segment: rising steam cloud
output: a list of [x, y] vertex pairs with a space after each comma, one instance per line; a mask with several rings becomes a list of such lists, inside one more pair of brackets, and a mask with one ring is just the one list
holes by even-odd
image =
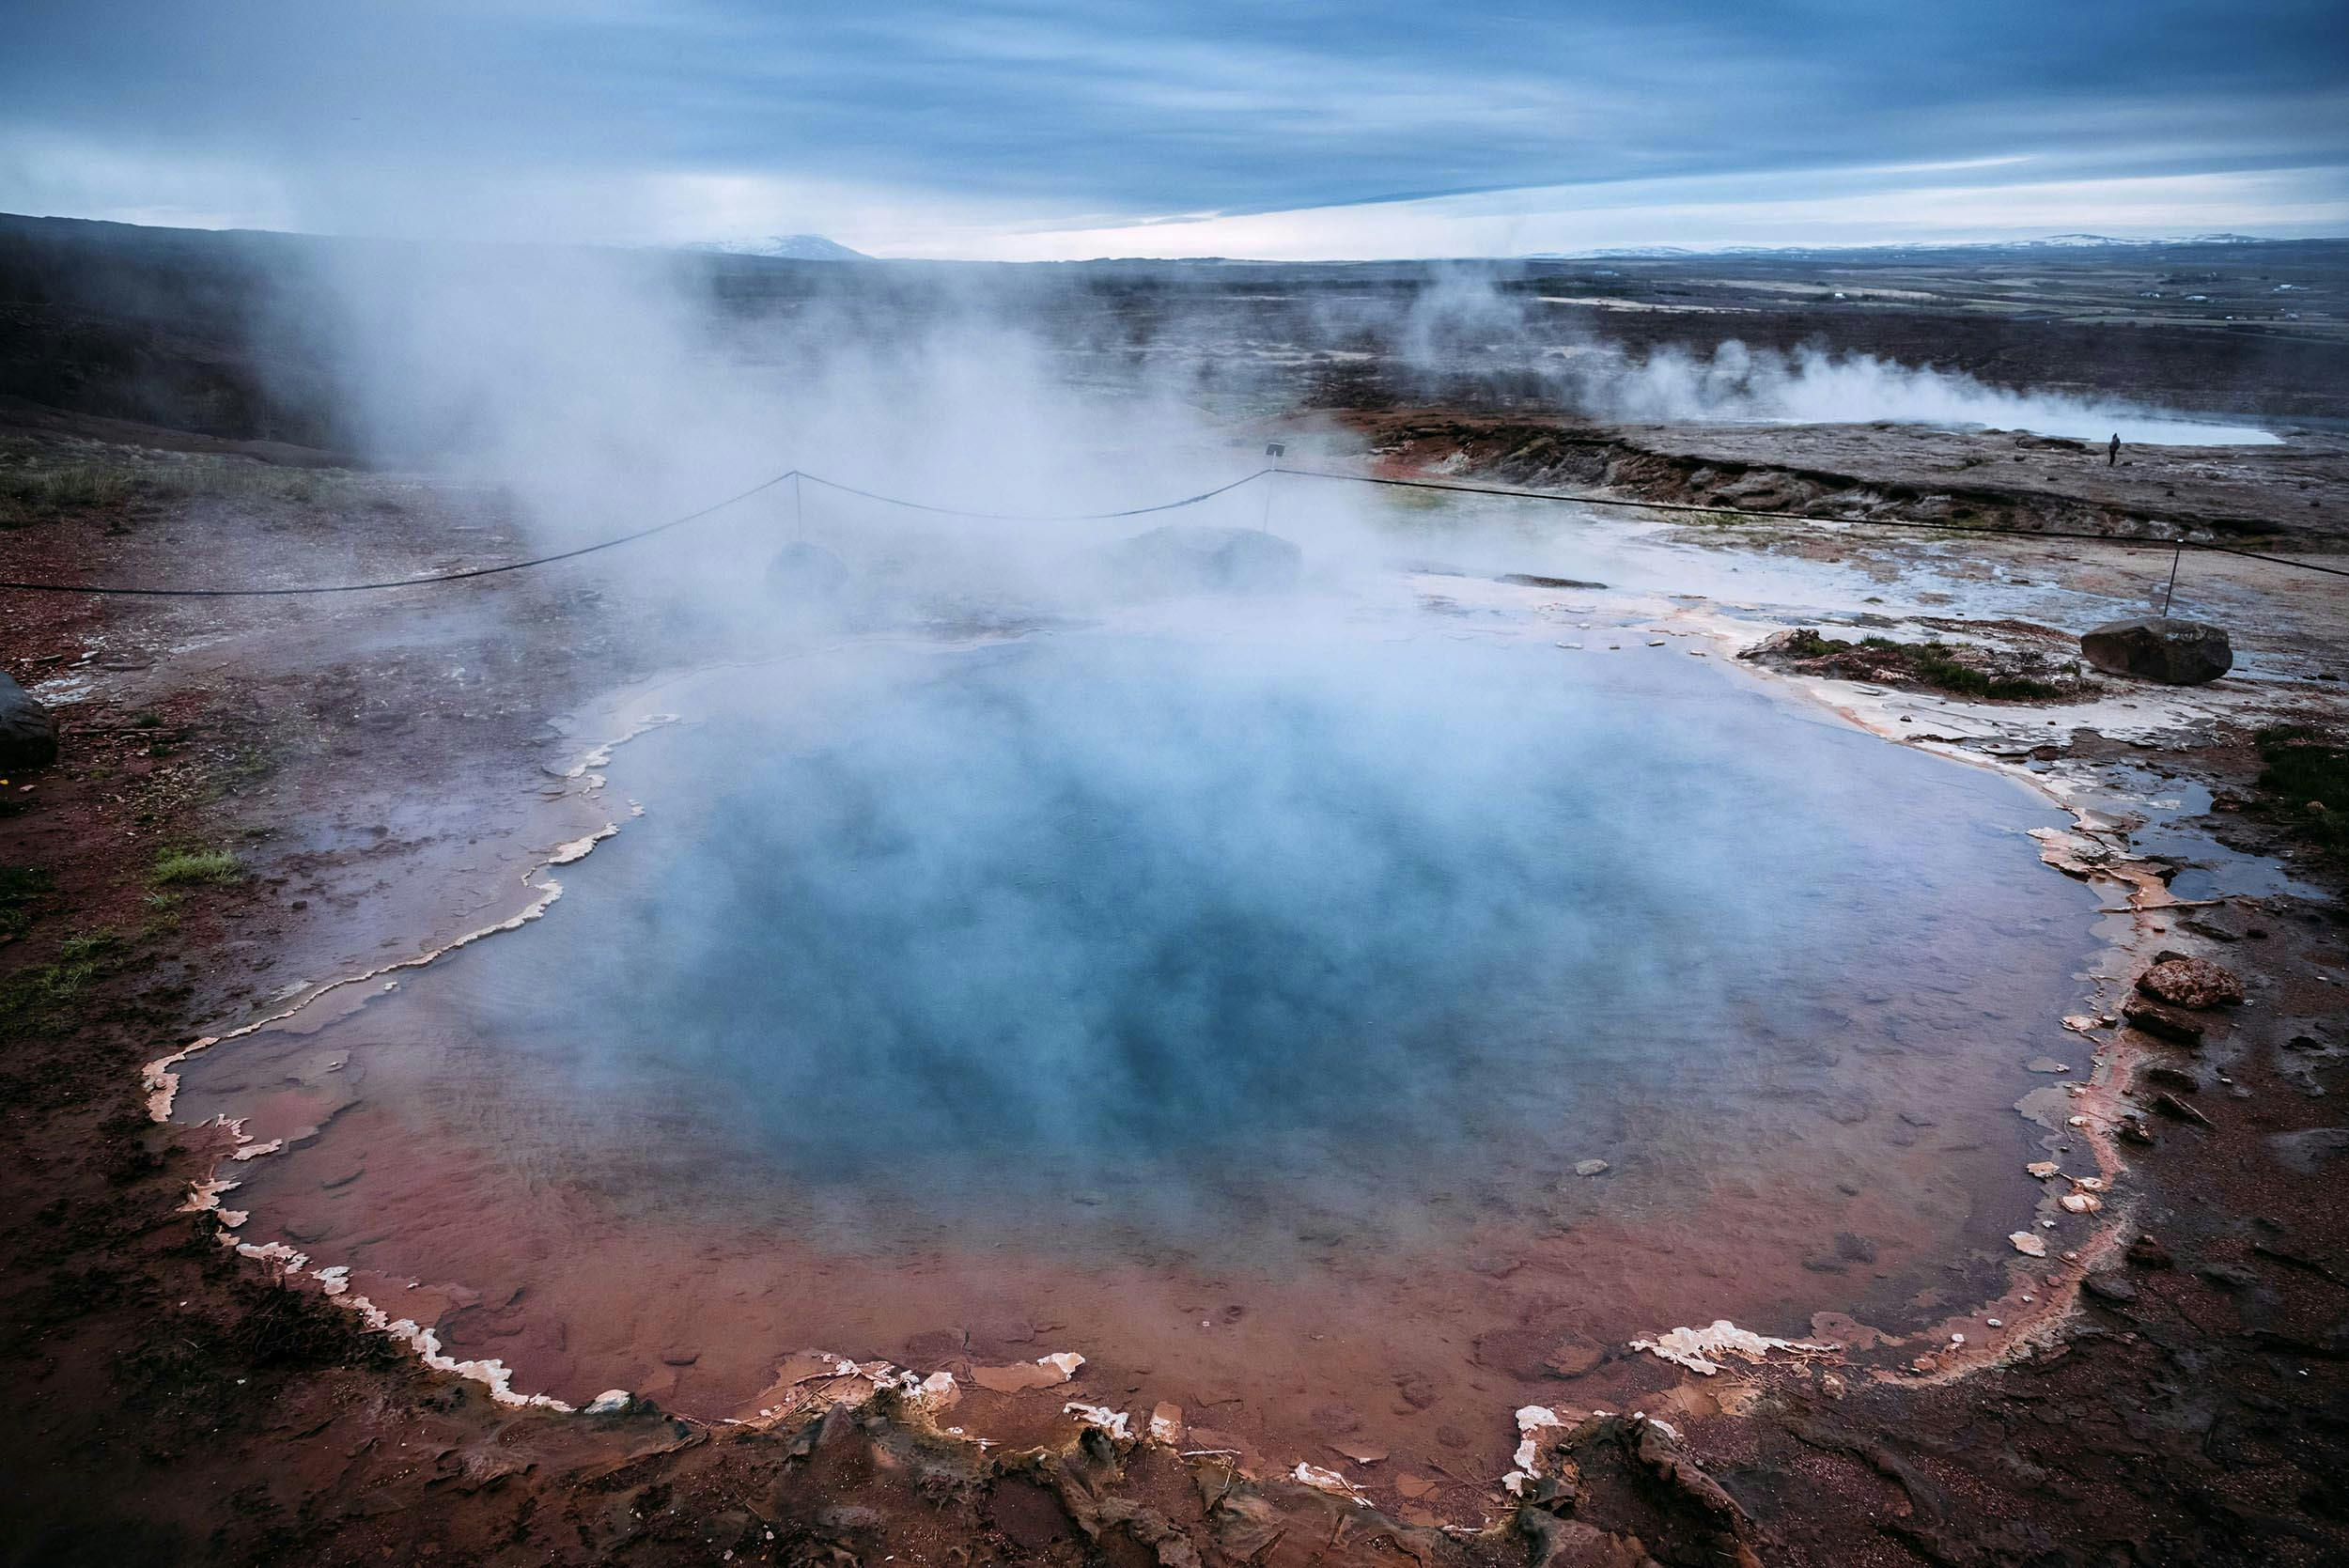
[[2127, 441], [2186, 441], [2232, 443], [2260, 437], [2262, 432], [2199, 423], [2112, 402], [1996, 387], [1962, 372], [1902, 364], [1867, 353], [1835, 353], [1814, 345], [1781, 353], [1730, 340], [1705, 354], [1667, 347], [1638, 362], [1610, 347], [1587, 348], [1573, 354], [1561, 376], [1578, 411], [1594, 417], [1621, 422], [1857, 424], [1886, 422], [1957, 428], [1983, 427], [2088, 440], [2118, 432]]
[[1488, 268], [1462, 264], [1439, 268], [1399, 305], [1381, 299], [1340, 302], [1315, 312], [1315, 330], [1330, 338], [1375, 341], [1426, 380], [1435, 397], [1455, 395], [1463, 383], [1514, 378], [1514, 395], [1594, 420], [1626, 423], [1906, 424], [1949, 428], [1992, 427], [2097, 442], [2115, 432], [2130, 443], [2266, 444], [2278, 438], [2257, 428], [2197, 420], [2121, 400], [1997, 386], [1966, 372], [1807, 344], [1786, 352], [1727, 338], [1704, 351], [1670, 344], [1641, 354], [1577, 327], [1562, 328], [1537, 299], [1501, 287]]

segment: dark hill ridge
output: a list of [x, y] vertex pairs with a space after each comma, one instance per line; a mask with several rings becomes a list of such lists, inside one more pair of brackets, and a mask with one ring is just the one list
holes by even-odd
[[[714, 310], [753, 321], [830, 298], [885, 333], [964, 306], [974, 289], [1066, 354], [1074, 374], [1122, 367], [1138, 352], [1196, 371], [1204, 383], [1339, 411], [1440, 406], [1488, 412], [1563, 413], [1542, 357], [1557, 344], [1612, 344], [1633, 360], [1668, 349], [1703, 355], [1729, 338], [1764, 349], [1805, 345], [1966, 372], [1992, 385], [2063, 392], [2275, 421], [2349, 421], [2349, 240], [2155, 244], [1512, 260], [1469, 263], [1221, 264], [1115, 261], [1041, 265], [820, 261], [716, 251], [610, 251], [614, 265], [666, 274], [706, 293]], [[343, 307], [326, 279], [342, 265], [369, 265], [390, 275], [461, 248], [250, 231], [206, 231], [0, 214], [0, 395], [79, 414], [128, 420], [225, 438], [346, 449], [356, 443], [339, 414], [332, 351]], [[1464, 329], [1436, 355], [1400, 353], [1397, 327], [1410, 307], [1467, 267], [1477, 268], [1521, 323]]]

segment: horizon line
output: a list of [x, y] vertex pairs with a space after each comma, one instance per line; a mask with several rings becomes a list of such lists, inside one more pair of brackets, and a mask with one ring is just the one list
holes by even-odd
[[1714, 246], [1664, 243], [1605, 245], [1587, 250], [1408, 256], [1253, 256], [1221, 253], [1109, 253], [1084, 257], [1011, 259], [973, 256], [909, 256], [868, 254], [812, 232], [770, 238], [817, 239], [852, 252], [849, 257], [799, 257], [761, 254], [755, 241], [705, 240], [609, 241], [539, 241], [300, 229], [193, 222], [160, 224], [80, 214], [0, 211], [0, 219], [105, 225], [150, 231], [265, 236], [367, 243], [495, 245], [499, 247], [673, 252], [816, 266], [894, 265], [920, 266], [1063, 267], [1114, 263], [1217, 263], [1271, 267], [1696, 259], [1711, 257], [1953, 250], [2143, 248], [2349, 242], [2349, 233], [2291, 236], [2231, 230], [2148, 237], [2111, 236], [2084, 231], [2053, 231], [2010, 238], [1739, 243]]

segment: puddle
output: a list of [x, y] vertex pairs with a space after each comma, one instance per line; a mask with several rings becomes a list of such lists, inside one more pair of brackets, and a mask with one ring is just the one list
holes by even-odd
[[[2172, 868], [2166, 881], [2169, 897], [2184, 901], [2288, 897], [2321, 901], [2323, 890], [2292, 875], [2290, 862], [2228, 848], [2204, 829], [2213, 810], [2213, 793], [2206, 784], [2123, 764], [2108, 764], [2095, 787], [2071, 789], [2072, 802], [2095, 809], [2103, 818], [2123, 828], [2129, 854]], [[2049, 764], [2026, 765], [2034, 772], [2055, 771]]]
[[1284, 1467], [1339, 1436], [1486, 1484], [1506, 1467], [1515, 1405], [1599, 1397], [1630, 1337], [1724, 1316], [1764, 1333], [1802, 1335], [1821, 1310], [1900, 1328], [1995, 1292], [2037, 1191], [2021, 1169], [2046, 1136], [2015, 1114], [2092, 955], [2092, 892], [2042, 867], [2025, 831], [2067, 820], [2016, 784], [1834, 724], [1679, 646], [1565, 654], [1543, 640], [1468, 640], [1415, 611], [1298, 629], [1098, 630], [973, 649], [863, 649], [694, 678], [662, 699], [686, 716], [614, 754], [612, 785], [646, 814], [575, 866], [550, 918], [451, 955], [356, 1008], [257, 1032], [187, 1062], [179, 1116], [237, 1115], [289, 1150], [235, 1166], [249, 1240], [291, 1240], [464, 1357], [500, 1357], [521, 1388], [581, 1402], [619, 1386], [699, 1416], [748, 1414], [788, 1354], [809, 1346], [935, 1370], [1076, 1350], [1090, 1359], [1069, 1397], [1143, 1411], [1159, 1401]]

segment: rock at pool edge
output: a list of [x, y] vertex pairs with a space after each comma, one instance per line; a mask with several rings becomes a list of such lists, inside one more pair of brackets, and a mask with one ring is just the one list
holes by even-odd
[[2205, 683], [2225, 675], [2232, 667], [2232, 646], [2224, 628], [2191, 620], [2149, 616], [2107, 623], [2080, 635], [2081, 651], [2090, 664], [2108, 673], [2182, 685]]

